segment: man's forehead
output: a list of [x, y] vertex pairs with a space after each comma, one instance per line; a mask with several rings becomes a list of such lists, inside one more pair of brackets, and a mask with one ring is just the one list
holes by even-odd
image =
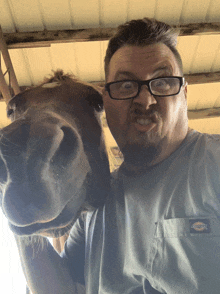
[[[156, 67], [155, 68], [155, 69], [151, 71], [151, 73], [154, 77], [154, 75], [165, 74], [168, 76], [171, 76], [173, 74], [173, 70], [172, 66], [168, 65], [164, 65]], [[133, 79], [137, 79], [137, 75], [134, 73], [136, 72], [128, 71], [121, 70], [120, 69], [116, 71], [114, 77], [116, 80], [124, 77], [125, 78]]]
[[121, 73], [127, 73], [131, 72], [136, 69], [139, 71], [146, 70], [153, 74], [162, 71], [167, 72], [171, 72], [178, 68], [178, 64], [175, 57], [173, 53], [166, 45], [161, 43], [156, 43], [158, 44], [154, 44], [146, 46], [129, 46], [127, 45], [118, 49], [112, 57], [109, 66], [109, 75], [117, 75]]

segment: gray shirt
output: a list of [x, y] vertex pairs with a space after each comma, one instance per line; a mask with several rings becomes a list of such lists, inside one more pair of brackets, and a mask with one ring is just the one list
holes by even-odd
[[151, 168], [143, 175], [136, 176], [126, 175], [120, 170], [113, 175], [112, 192], [103, 208], [87, 213], [80, 218], [72, 229], [62, 256], [67, 259], [71, 273], [75, 280], [86, 285], [86, 293], [91, 294], [140, 294], [146, 293], [189, 294], [220, 294], [220, 136], [204, 134], [194, 131], [188, 135], [180, 147], [169, 158]]

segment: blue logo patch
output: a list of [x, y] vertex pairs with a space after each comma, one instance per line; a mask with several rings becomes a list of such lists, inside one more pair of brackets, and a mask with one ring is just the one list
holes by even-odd
[[199, 234], [204, 233], [209, 233], [211, 232], [210, 221], [209, 219], [191, 219], [190, 221], [189, 219], [190, 227], [190, 233], [198, 233], [196, 234], [201, 233]]

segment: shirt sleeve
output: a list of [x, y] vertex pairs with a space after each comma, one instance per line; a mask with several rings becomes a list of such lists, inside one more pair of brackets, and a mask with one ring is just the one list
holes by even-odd
[[74, 281], [83, 285], [85, 284], [84, 275], [85, 253], [85, 237], [84, 222], [85, 216], [83, 215], [79, 218], [78, 218], [71, 230], [68, 238], [65, 244], [65, 246], [63, 252], [61, 253], [61, 257], [65, 259], [68, 265], [70, 273]]

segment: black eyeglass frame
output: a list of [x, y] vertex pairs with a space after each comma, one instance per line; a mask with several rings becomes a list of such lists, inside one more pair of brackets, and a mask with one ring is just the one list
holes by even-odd
[[[108, 93], [111, 99], [116, 100], [127, 100], [136, 98], [139, 94], [143, 85], [147, 85], [149, 91], [152, 96], [157, 97], [165, 97], [178, 95], [182, 87], [185, 83], [185, 79], [184, 77], [176, 76], [165, 76], [163, 77], [154, 78], [152, 79], [143, 81], [139, 80], [134, 80], [128, 79], [117, 81], [112, 82], [108, 83], [105, 84], [105, 89]], [[180, 81], [180, 85], [179, 90], [178, 92], [174, 94], [164, 95], [157, 95], [153, 94], [149, 86], [151, 82], [152, 81], [160, 79], [164, 79], [162, 78], [175, 78], [179, 80]], [[111, 95], [110, 90], [110, 86], [113, 84], [121, 82], [130, 82], [128, 81], [136, 82], [138, 85], [138, 90], [136, 95], [132, 97], [126, 98], [113, 98]]]

